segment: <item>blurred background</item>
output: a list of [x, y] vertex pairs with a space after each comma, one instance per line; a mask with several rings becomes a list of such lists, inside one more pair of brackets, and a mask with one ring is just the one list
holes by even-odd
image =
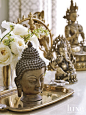
[[[63, 17], [66, 13], [67, 8], [71, 7], [70, 6], [70, 1], [72, 0], [0, 0], [0, 24], [1, 25], [1, 22], [4, 20], [12, 22], [17, 22], [17, 18], [21, 18], [24, 14], [27, 18], [30, 12], [34, 13], [35, 12], [42, 12], [40, 11], [44, 10], [45, 16], [44, 14], [46, 24], [49, 24], [49, 28], [52, 29], [52, 34], [54, 34], [54, 37], [58, 36], [60, 33], [60, 35], [64, 35], [65, 37], [64, 33], [64, 29], [66, 24], [67, 24], [65, 19], [63, 19]], [[86, 30], [86, 18], [85, 14], [86, 8], [85, 0], [81, 1], [83, 0], [78, 1], [80, 0], [73, 0], [73, 1], [75, 5], [75, 1], [78, 6], [78, 13], [79, 17], [77, 19], [78, 23], [82, 25], [83, 26], [84, 34]], [[0, 25], [1, 30], [2, 29], [1, 27]]]

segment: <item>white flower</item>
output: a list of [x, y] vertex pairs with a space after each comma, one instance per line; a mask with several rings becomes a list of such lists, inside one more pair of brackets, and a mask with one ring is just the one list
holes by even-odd
[[30, 39], [29, 37], [29, 41], [31, 41], [31, 43], [32, 43], [34, 48], [38, 48], [39, 47], [39, 43], [38, 39], [36, 35], [33, 35]]
[[28, 33], [28, 28], [25, 27], [19, 24], [16, 24], [14, 28], [13, 33], [16, 35], [27, 35]]
[[11, 24], [13, 26], [17, 25], [15, 24], [10, 22], [6, 22], [6, 20], [4, 20], [1, 25], [2, 27], [3, 28], [4, 28], [10, 31], [11, 27], [10, 29]]
[[7, 31], [3, 32], [3, 36], [7, 34], [9, 31], [10, 33], [11, 27], [9, 26], [14, 26], [13, 33], [16, 35], [27, 35], [28, 33], [28, 28], [25, 27], [20, 24], [15, 24], [10, 22], [6, 22], [6, 21], [7, 20], [3, 21], [1, 25], [3, 29], [4, 27], [6, 30]]
[[10, 22], [6, 22], [6, 20], [4, 20], [1, 25], [3, 29], [4, 27], [6, 29], [1, 35], [1, 39], [3, 37], [8, 33], [9, 33], [12, 28], [9, 26], [15, 26], [16, 24]]
[[11, 42], [11, 51], [16, 55], [19, 57], [20, 57], [22, 52], [25, 48], [26, 46], [24, 40], [21, 38], [15, 38], [15, 42]]
[[0, 64], [1, 68], [3, 66], [9, 65], [12, 61], [12, 55], [11, 51], [9, 47], [4, 45], [5, 44], [0, 44]]

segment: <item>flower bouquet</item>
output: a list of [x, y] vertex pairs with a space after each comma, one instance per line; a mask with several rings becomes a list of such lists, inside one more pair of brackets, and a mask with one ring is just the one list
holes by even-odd
[[9, 22], [3, 21], [1, 25], [3, 29], [4, 28], [6, 29], [2, 34], [0, 29], [0, 67], [3, 67], [9, 65], [13, 66], [15, 68], [17, 62], [21, 57], [22, 52], [27, 46], [28, 41], [31, 41], [32, 42], [34, 47], [36, 48], [39, 47], [39, 43], [38, 39], [40, 36], [41, 35], [47, 35], [50, 33], [42, 27], [36, 29], [32, 31], [26, 27], [25, 27], [20, 24], [16, 24]]

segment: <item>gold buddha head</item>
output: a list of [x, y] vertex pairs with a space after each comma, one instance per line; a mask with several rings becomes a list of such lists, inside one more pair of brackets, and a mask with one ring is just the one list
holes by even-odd
[[35, 96], [40, 93], [42, 92], [44, 83], [44, 76], [46, 69], [46, 65], [44, 61], [39, 57], [38, 51], [34, 48], [32, 46], [31, 42], [28, 43], [28, 48], [26, 48], [22, 54], [22, 56], [18, 63], [17, 62], [16, 69], [16, 75], [17, 77], [15, 79], [16, 87], [17, 85], [18, 94], [19, 98], [21, 96], [21, 92], [23, 92], [23, 97], [26, 96], [31, 95], [35, 95]]

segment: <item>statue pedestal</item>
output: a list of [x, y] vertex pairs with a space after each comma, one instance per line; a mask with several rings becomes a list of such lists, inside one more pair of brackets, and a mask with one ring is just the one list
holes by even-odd
[[74, 65], [77, 71], [81, 71], [86, 70], [86, 52], [83, 51], [82, 53], [75, 53], [74, 55], [76, 58], [76, 64]]
[[75, 65], [74, 65], [76, 70], [78, 71], [82, 71], [86, 70], [86, 46], [73, 46], [71, 49], [73, 53], [75, 58], [76, 58], [76, 62]]
[[81, 47], [79, 46], [72, 46], [71, 48], [72, 52], [76, 53], [81, 51]]

